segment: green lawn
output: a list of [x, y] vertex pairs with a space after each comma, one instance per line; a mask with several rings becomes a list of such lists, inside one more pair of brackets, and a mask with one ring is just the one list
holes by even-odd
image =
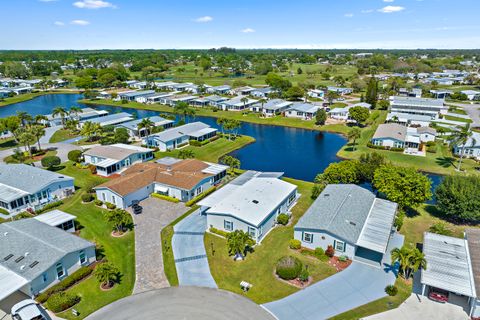
[[49, 150], [40, 158], [36, 157], [32, 158], [26, 158], [24, 162], [21, 162], [13, 158], [13, 155], [7, 156], [9, 157], [4, 158], [4, 162], [10, 164], [15, 164], [19, 163], [30, 164], [39, 161], [41, 161], [41, 158], [49, 156], [55, 156], [57, 153], [57, 151], [53, 150]]
[[49, 143], [55, 143], [60, 142], [74, 138], [78, 137], [78, 134], [75, 134], [70, 131], [72, 130], [64, 129], [59, 129], [61, 130], [57, 130], [52, 136], [49, 141]]
[[18, 145], [13, 137], [11, 138], [9, 138], [0, 140], [0, 150], [10, 149], [15, 147], [18, 146]]
[[35, 98], [39, 96], [50, 94], [64, 94], [68, 93], [72, 94], [74, 93], [78, 93], [78, 91], [54, 90], [56, 91], [35, 92], [18, 95], [16, 95], [13, 97], [9, 98], [5, 98], [2, 100], [0, 100], [0, 107], [25, 101], [34, 99]]
[[73, 197], [65, 201], [65, 204], [60, 207], [60, 209], [75, 215], [80, 228], [80, 236], [97, 244], [100, 249], [100, 254], [105, 256], [106, 259], [114, 264], [120, 271], [122, 275], [120, 283], [115, 285], [113, 289], [105, 292], [101, 290], [98, 282], [94, 276], [92, 276], [71, 288], [67, 291], [80, 295], [82, 299], [74, 308], [81, 313], [79, 317], [73, 316], [70, 311], [59, 314], [61, 317], [69, 319], [81, 319], [85, 317], [89, 314], [110, 303], [131, 294], [133, 289], [135, 278], [134, 235], [133, 231], [120, 238], [114, 238], [110, 236], [113, 227], [104, 220], [102, 210], [93, 204], [81, 204], [81, 194], [83, 194], [83, 188], [97, 185], [107, 180], [107, 179], [97, 176], [91, 175], [89, 169], [79, 169], [75, 167], [68, 161], [60, 172], [75, 178], [75, 184], [78, 189]]
[[[263, 239], [262, 243], [255, 247], [255, 252], [247, 255], [246, 260], [234, 262], [232, 257], [228, 256], [227, 248], [225, 239], [212, 234], [207, 233], [204, 240], [210, 267], [213, 276], [219, 288], [227, 290], [244, 295], [259, 304], [279, 299], [300, 290], [275, 278], [274, 271], [276, 262], [285, 255], [292, 255], [297, 257], [309, 266], [309, 271], [315, 282], [330, 276], [335, 273], [335, 269], [325, 262], [320, 262], [318, 259], [303, 255], [289, 248], [289, 240], [293, 238], [293, 226], [304, 213], [313, 201], [310, 197], [310, 193], [313, 183], [284, 178], [286, 181], [296, 184], [302, 196], [293, 210], [292, 223], [288, 226], [276, 227]], [[254, 285], [246, 294], [242, 291], [239, 284], [243, 280]]]
[[446, 115], [445, 114], [444, 119], [452, 121], [455, 121], [467, 123], [472, 123], [473, 121], [472, 119], [468, 119], [460, 117], [450, 116], [451, 115]]
[[209, 143], [203, 146], [198, 147], [194, 146], [188, 146], [184, 148], [180, 149], [176, 149], [171, 151], [161, 152], [156, 152], [155, 155], [156, 158], [160, 158], [168, 156], [173, 157], [178, 157], [180, 150], [192, 150], [194, 153], [196, 158], [200, 160], [211, 162], [218, 162], [218, 159], [224, 155], [241, 148], [251, 143], [256, 142], [254, 138], [247, 136], [239, 136], [234, 140], [229, 140], [223, 137]]

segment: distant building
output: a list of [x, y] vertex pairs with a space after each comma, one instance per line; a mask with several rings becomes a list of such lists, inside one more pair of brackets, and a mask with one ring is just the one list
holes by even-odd
[[405, 97], [393, 96], [390, 101], [390, 111], [393, 112], [414, 114], [430, 116], [436, 119], [438, 118], [440, 114], [446, 114], [448, 111], [448, 107], [444, 105], [444, 100], [439, 99], [419, 98]]
[[213, 128], [208, 125], [201, 122], [194, 122], [188, 124], [168, 129], [159, 133], [150, 135], [143, 140], [146, 145], [150, 147], [158, 147], [162, 151], [173, 150], [188, 144], [190, 140], [203, 141], [214, 137], [217, 133], [217, 129]]
[[[259, 101], [245, 97], [238, 96], [236, 97], [226, 101], [224, 101], [219, 104], [220, 106], [223, 110], [232, 111], [239, 111], [246, 110], [251, 108], [253, 104], [257, 103]], [[246, 99], [245, 102], [241, 100]]]
[[472, 132], [472, 136], [468, 139], [465, 145], [454, 146], [453, 150], [454, 154], [459, 156], [463, 153], [464, 156], [473, 158], [480, 159], [480, 133], [476, 132]]
[[79, 124], [81, 128], [83, 126], [85, 122], [97, 123], [102, 127], [112, 125], [117, 125], [134, 120], [133, 116], [131, 114], [124, 112], [119, 112], [121, 113], [117, 113], [99, 117], [93, 118], [86, 120], [82, 120]]
[[321, 107], [308, 103], [294, 103], [286, 110], [285, 115], [285, 117], [294, 118], [298, 118], [304, 120], [309, 120], [313, 119], [320, 108]]
[[372, 137], [371, 142], [374, 146], [381, 146], [389, 148], [414, 148], [419, 149], [422, 144], [435, 140], [437, 133], [435, 129], [428, 127], [418, 127], [420, 128], [407, 127], [403, 125], [395, 123], [389, 123], [387, 124], [380, 124]]
[[141, 138], [149, 134], [148, 128], [139, 128], [138, 126], [142, 121], [144, 119], [148, 119], [152, 122], [152, 126], [151, 130], [155, 128], [163, 128], [164, 130], [173, 127], [174, 123], [174, 120], [169, 120], [159, 116], [153, 116], [151, 117], [143, 118], [130, 121], [119, 124], [117, 127], [126, 129], [131, 137], [135, 139]]
[[[108, 112], [104, 110], [99, 110], [91, 108], [83, 108], [80, 112], [76, 113], [72, 112], [64, 116], [64, 120], [73, 119], [79, 121], [84, 121], [95, 118], [106, 116], [108, 115]], [[41, 123], [43, 124], [47, 124], [50, 126], [58, 126], [62, 125], [62, 118], [58, 113], [54, 116], [51, 114], [46, 115], [47, 120], [42, 120]]]
[[281, 114], [287, 110], [293, 103], [293, 102], [286, 101], [281, 99], [272, 99], [263, 104], [261, 103], [257, 103], [252, 106], [252, 111], [262, 113], [265, 117], [270, 117]]

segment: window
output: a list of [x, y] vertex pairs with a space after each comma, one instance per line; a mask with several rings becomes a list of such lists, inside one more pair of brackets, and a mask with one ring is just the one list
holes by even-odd
[[104, 193], [102, 193], [102, 198], [104, 202], [106, 199], [106, 194]]
[[260, 237], [263, 233], [263, 225], [261, 225], [259, 229], [259, 235]]
[[345, 242], [340, 241], [336, 240], [334, 244], [335, 250], [341, 252], [345, 252]]
[[57, 278], [60, 279], [65, 275], [65, 273], [62, 263], [57, 263], [56, 268]]
[[304, 232], [303, 235], [303, 241], [308, 243], [312, 243], [313, 241], [313, 234], [311, 233]]
[[116, 200], [115, 196], [112, 195], [112, 203], [115, 204], [116, 204]]
[[224, 220], [224, 229], [228, 231], [232, 231], [233, 229], [233, 222], [231, 221]]
[[253, 238], [257, 237], [256, 236], [256, 229], [252, 227], [249, 226], [248, 229], [248, 234]]
[[87, 261], [86, 256], [84, 250], [81, 250], [79, 253], [79, 261], [81, 265], [82, 263], [82, 265]]
[[49, 279], [48, 278], [47, 273], [43, 273], [42, 276], [42, 281], [45, 282]]

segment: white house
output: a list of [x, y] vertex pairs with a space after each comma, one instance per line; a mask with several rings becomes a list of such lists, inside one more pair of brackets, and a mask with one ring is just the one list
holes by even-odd
[[[82, 108], [80, 112], [76, 113], [72, 112], [64, 116], [64, 120], [71, 119], [80, 121], [84, 121], [95, 118], [107, 116], [108, 112], [104, 110], [98, 110], [91, 108]], [[55, 116], [51, 114], [46, 115], [47, 120], [43, 120], [39, 121], [43, 124], [46, 124], [50, 126], [57, 126], [62, 125], [62, 119], [61, 115], [57, 114]]]
[[228, 98], [216, 95], [212, 95], [210, 96], [206, 96], [205, 98], [208, 102], [209, 105], [215, 107], [219, 107], [222, 102], [229, 100]]
[[107, 176], [121, 172], [135, 163], [144, 162], [153, 159], [153, 151], [150, 149], [132, 145], [120, 144], [115, 144], [111, 145], [103, 145], [94, 147], [84, 152], [84, 159], [87, 164], [91, 164], [95, 166], [97, 170], [97, 174], [103, 176]]
[[207, 215], [207, 224], [208, 228], [215, 228], [223, 231], [230, 232], [236, 230], [242, 230], [249, 233], [257, 243], [262, 241], [266, 234], [275, 226], [278, 215], [283, 213], [290, 215], [290, 210], [296, 202], [298, 195], [296, 186], [280, 179], [283, 173], [266, 173], [251, 171], [247, 171], [230, 183], [199, 202], [203, 212]]
[[350, 88], [338, 87], [332, 86], [328, 86], [327, 89], [327, 91], [335, 92], [340, 95], [347, 95], [352, 93], [353, 91], [354, 90]]
[[99, 117], [97, 117], [86, 120], [81, 121], [79, 125], [81, 128], [85, 123], [86, 122], [97, 123], [102, 127], [112, 125], [117, 125], [126, 122], [134, 120], [133, 116], [131, 114], [124, 112], [119, 112], [121, 113], [117, 113]]
[[110, 202], [121, 208], [126, 208], [132, 205], [132, 201], [139, 201], [148, 197], [153, 193], [161, 194], [184, 201], [188, 201], [206, 191], [221, 182], [226, 175], [227, 166], [203, 162], [195, 159], [191, 159], [181, 160], [173, 158], [163, 158], [156, 162], [148, 162], [136, 164], [123, 172], [119, 178], [113, 179], [99, 186], [95, 187], [97, 198], [105, 202]]
[[142, 121], [144, 119], [149, 119], [152, 123], [152, 127], [150, 130], [157, 128], [163, 128], [164, 130], [173, 127], [174, 123], [174, 120], [169, 120], [159, 116], [153, 116], [145, 118], [138, 119], [123, 123], [117, 126], [117, 127], [126, 129], [131, 137], [135, 139], [141, 138], [149, 134], [148, 128], [139, 128], [138, 126]]
[[397, 209], [397, 203], [377, 198], [374, 193], [357, 185], [349, 184], [329, 184], [323, 191], [294, 227], [294, 238], [300, 240], [303, 247], [313, 249], [320, 247], [326, 250], [329, 246], [333, 247], [336, 256], [344, 256], [376, 265], [380, 264], [386, 251], [391, 236], [394, 231], [393, 226], [394, 219]]
[[252, 106], [252, 111], [261, 113], [266, 117], [270, 117], [281, 114], [287, 110], [293, 103], [293, 102], [286, 101], [281, 99], [272, 99], [263, 104], [261, 103], [257, 103]]
[[464, 156], [472, 158], [480, 159], [480, 133], [476, 132], [472, 132], [472, 136], [468, 138], [467, 142], [463, 145], [455, 146], [453, 150], [454, 154], [458, 156], [462, 154], [463, 151]]
[[371, 140], [372, 144], [376, 146], [381, 146], [389, 148], [420, 148], [421, 144], [436, 140], [437, 133], [435, 129], [428, 127], [421, 127], [417, 128], [411, 127], [407, 127], [403, 125], [395, 123], [390, 123], [386, 124], [380, 124]]
[[328, 112], [329, 117], [333, 119], [347, 121], [349, 118], [349, 110], [353, 107], [351, 106], [347, 106], [339, 108], [334, 108], [329, 111]]
[[75, 222], [76, 216], [70, 214], [60, 210], [53, 210], [36, 216], [33, 218], [52, 227], [56, 227], [67, 232], [75, 232]]
[[307, 93], [309, 97], [320, 99], [324, 99], [325, 93], [323, 90], [313, 89], [312, 89], [307, 92]]
[[143, 96], [147, 96], [152, 94], [156, 94], [154, 90], [144, 90], [142, 91], [134, 91], [122, 92], [118, 93], [118, 96], [120, 100], [132, 101], [136, 101], [139, 98]]
[[230, 93], [232, 89], [231, 86], [227, 85], [222, 85], [220, 86], [216, 86], [208, 88], [206, 89], [207, 93], [223, 95], [228, 94]]
[[312, 104], [306, 103], [293, 103], [285, 112], [285, 117], [294, 118], [299, 118], [303, 120], [309, 120], [313, 119], [316, 115], [316, 114], [321, 107]]
[[423, 115], [404, 113], [393, 112], [389, 112], [387, 115], [386, 122], [393, 122], [402, 124], [408, 126], [417, 126], [428, 127], [433, 120], [435, 120], [435, 117], [430, 115]]
[[258, 102], [259, 101], [243, 96], [238, 96], [232, 99], [219, 103], [219, 105], [223, 110], [234, 111], [240, 111], [250, 109], [254, 104]]
[[95, 244], [33, 218], [29, 218], [0, 224], [0, 257], [0, 293], [0, 301], [19, 291], [33, 298], [33, 297], [49, 287], [57, 283], [83, 266], [87, 266], [96, 260], [95, 249]]
[[74, 193], [74, 179], [65, 175], [23, 164], [11, 164], [7, 165], [0, 165], [0, 207], [12, 214], [17, 214], [26, 210], [39, 210], [47, 204], [53, 202], [63, 199]]
[[250, 91], [250, 95], [257, 98], [266, 98], [272, 93], [276, 91], [273, 88], [269, 87], [265, 87], [263, 88], [255, 88], [255, 89]]
[[147, 136], [143, 140], [144, 144], [150, 147], [158, 147], [160, 151], [165, 151], [179, 148], [188, 144], [190, 140], [203, 141], [214, 137], [217, 133], [217, 129], [213, 128], [206, 124], [201, 122], [195, 122], [168, 129], [164, 131]]
[[460, 92], [466, 95], [468, 100], [480, 100], [480, 91], [472, 90], [464, 90]]

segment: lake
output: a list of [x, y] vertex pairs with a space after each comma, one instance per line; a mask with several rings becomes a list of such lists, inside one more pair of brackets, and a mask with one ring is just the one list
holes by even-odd
[[[313, 181], [316, 175], [324, 170], [330, 163], [340, 161], [336, 154], [341, 147], [347, 142], [346, 138], [338, 134], [302, 129], [246, 123], [242, 123], [238, 133], [254, 137], [256, 142], [230, 154], [240, 159], [242, 168], [263, 171], [283, 171], [287, 177], [308, 181]], [[77, 94], [52, 94], [38, 97], [32, 100], [6, 106], [0, 108], [0, 118], [15, 114], [18, 111], [26, 111], [33, 115], [51, 113], [52, 109], [58, 106], [69, 108], [73, 106], [87, 107], [76, 101], [83, 96]], [[160, 114], [154, 111], [98, 105], [94, 107], [114, 113], [123, 111], [135, 114], [140, 118]], [[194, 121], [201, 121], [218, 128], [215, 117], [195, 117]], [[442, 176], [429, 174], [434, 188], [441, 182]]]

